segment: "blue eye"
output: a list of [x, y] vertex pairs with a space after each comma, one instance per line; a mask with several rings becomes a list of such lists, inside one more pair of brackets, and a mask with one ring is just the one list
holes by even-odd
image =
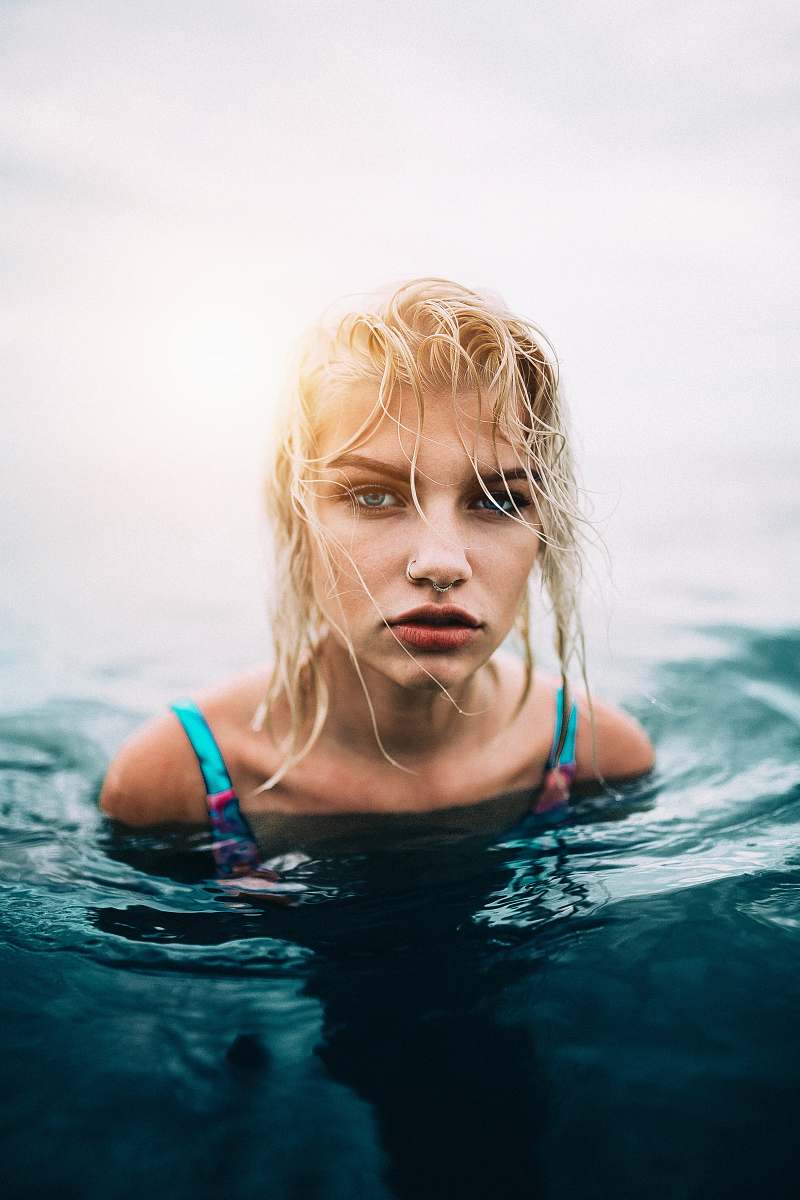
[[[373, 510], [378, 509], [384, 509], [393, 505], [395, 498], [391, 493], [377, 489], [372, 489], [352, 494], [356, 506]], [[389, 503], [385, 503], [388, 499]]]
[[[528, 496], [514, 492], [509, 493], [505, 491], [479, 495], [472, 504], [473, 509], [494, 516], [505, 515], [514, 516], [519, 511], [530, 506], [531, 500]], [[350, 491], [350, 497], [355, 508], [368, 511], [385, 511], [395, 507], [399, 507], [402, 503], [394, 493], [377, 487], [366, 487], [359, 491]]]
[[492, 493], [479, 497], [476, 503], [480, 511], [510, 515], [514, 515], [517, 510], [521, 510], [530, 505], [530, 499], [520, 494], [504, 492], [500, 493]]

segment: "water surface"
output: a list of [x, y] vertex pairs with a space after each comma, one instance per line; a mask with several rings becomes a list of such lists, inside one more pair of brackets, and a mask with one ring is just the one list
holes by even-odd
[[0, 809], [4, 832], [0, 898], [5, 1163], [11, 1195], [208, 1196], [375, 1197], [643, 1195], [664, 1197], [794, 1195], [800, 1049], [795, 1019], [800, 996], [800, 736], [794, 671], [800, 632], [713, 625], [684, 638], [699, 651], [650, 665], [646, 686], [627, 699], [658, 745], [659, 769], [647, 780], [578, 806], [569, 822], [549, 828], [524, 822], [501, 837], [452, 837], [449, 842], [285, 862], [286, 904], [229, 894], [215, 879], [206, 831], [123, 833], [97, 813], [96, 794], [108, 754], [142, 714], [103, 701], [60, 697], [5, 715], [0, 723]]

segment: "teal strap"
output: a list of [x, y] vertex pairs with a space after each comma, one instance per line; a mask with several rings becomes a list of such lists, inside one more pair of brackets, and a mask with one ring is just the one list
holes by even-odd
[[196, 704], [190, 700], [183, 699], [170, 706], [180, 721], [197, 757], [208, 795], [214, 795], [232, 789], [232, 782], [218, 746], [202, 713]]
[[560, 755], [558, 755], [558, 746], [561, 735], [564, 712], [564, 689], [560, 686], [556, 699], [556, 713], [553, 740], [551, 751], [548, 761], [549, 767], [571, 765], [575, 760], [575, 746], [578, 714], [577, 705], [573, 702], [570, 709], [564, 741]]

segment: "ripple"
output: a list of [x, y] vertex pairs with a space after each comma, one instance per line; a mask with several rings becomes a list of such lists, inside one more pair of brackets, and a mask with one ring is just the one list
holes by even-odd
[[[120, 832], [98, 813], [94, 799], [108, 750], [130, 726], [132, 714], [84, 701], [56, 701], [0, 720], [0, 821], [8, 835], [0, 851], [2, 915], [22, 946], [78, 948], [87, 939], [93, 956], [108, 962], [185, 962], [198, 969], [208, 953], [214, 970], [241, 967], [242, 946], [272, 945], [265, 961], [282, 961], [288, 945], [302, 951], [330, 944], [337, 934], [348, 939], [404, 938], [403, 929], [460, 927], [535, 932], [584, 919], [626, 900], [691, 889], [714, 880], [780, 870], [787, 861], [788, 832], [800, 819], [800, 712], [788, 663], [798, 659], [800, 635], [715, 627], [694, 641], [698, 656], [654, 667], [650, 702], [638, 702], [658, 744], [659, 768], [650, 778], [577, 803], [569, 821], [552, 830], [522, 826], [501, 842], [374, 856], [365, 853], [315, 860], [305, 855], [286, 856], [279, 865], [282, 882], [260, 892], [214, 880], [208, 830]], [[752, 918], [793, 929], [788, 887], [753, 905]], [[235, 946], [230, 960], [217, 948]]]
[[757, 898], [750, 898], [737, 904], [738, 911], [759, 923], [793, 934], [800, 931], [800, 880], [793, 876], [771, 876], [770, 886], [766, 886], [767, 880], [759, 881], [764, 894]]

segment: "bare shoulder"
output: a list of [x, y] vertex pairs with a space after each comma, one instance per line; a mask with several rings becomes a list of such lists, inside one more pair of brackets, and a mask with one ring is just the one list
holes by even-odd
[[620, 710], [592, 698], [591, 707], [585, 696], [577, 699], [579, 718], [576, 745], [576, 778], [578, 782], [595, 781], [599, 778], [608, 781], [632, 779], [645, 774], [653, 768], [655, 761], [654, 751], [648, 736], [636, 720]]
[[205, 790], [195, 755], [176, 716], [170, 713], [150, 720], [127, 739], [112, 760], [103, 783], [99, 801], [101, 810], [114, 819], [131, 826], [142, 827], [164, 823], [203, 823], [206, 818]]
[[[195, 753], [178, 718], [171, 711], [149, 721], [128, 738], [110, 763], [102, 788], [99, 801], [101, 810], [114, 819], [133, 827], [172, 823], [205, 824], [207, 820], [205, 788]], [[245, 741], [253, 713], [266, 688], [268, 674], [263, 668], [239, 677], [222, 686], [200, 693], [195, 699], [209, 724], [231, 774], [237, 769], [241, 747]]]

